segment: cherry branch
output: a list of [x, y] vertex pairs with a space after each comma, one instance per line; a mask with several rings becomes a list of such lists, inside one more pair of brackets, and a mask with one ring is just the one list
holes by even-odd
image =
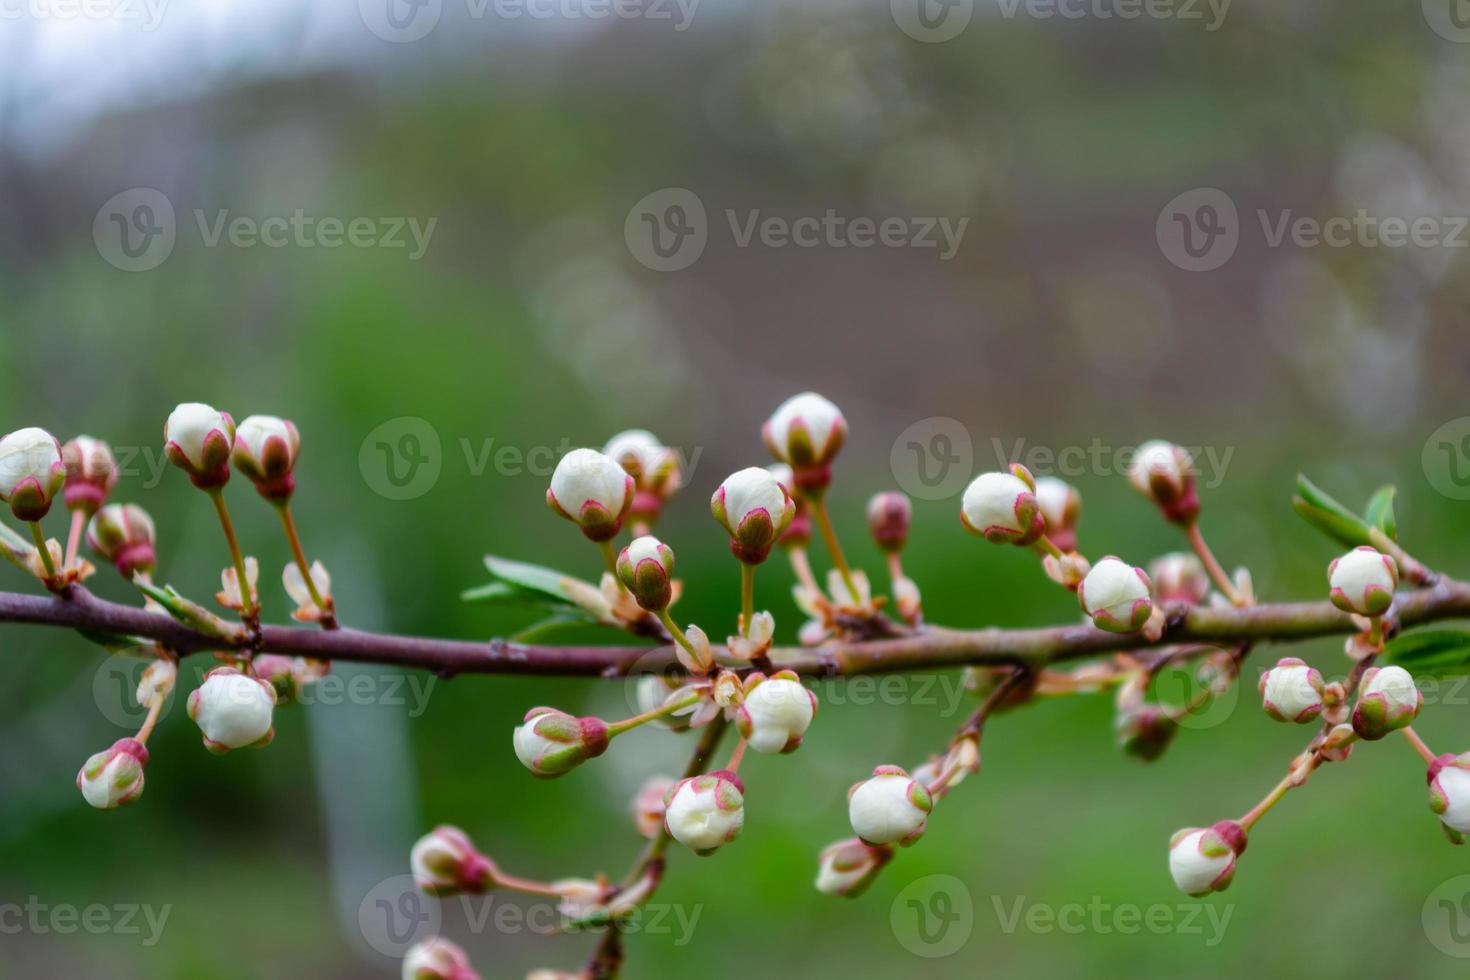
[[[1292, 642], [1360, 632], [1350, 616], [1326, 601], [1225, 608], [1175, 606], [1168, 609], [1167, 625], [1156, 641], [1141, 635], [1106, 632], [1086, 623], [1024, 629], [928, 627], [916, 635], [861, 641], [832, 640], [814, 648], [774, 648], [770, 655], [775, 666], [805, 675], [836, 676], [913, 671], [975, 665], [1040, 667], [1112, 652], [1201, 643], [1221, 646], [1249, 642]], [[261, 652], [423, 669], [440, 675], [497, 674], [619, 677], [679, 667], [672, 646], [556, 646], [517, 643], [497, 638], [482, 642], [357, 631], [262, 625], [256, 649]], [[62, 597], [0, 592], [0, 622], [26, 623], [140, 637], [157, 642], [180, 654], [246, 648], [249, 641], [224, 641], [188, 627], [162, 614], [100, 599], [81, 586], [71, 586]], [[1470, 615], [1470, 584], [1442, 577], [1432, 586], [1398, 594], [1387, 618], [1403, 628]]]

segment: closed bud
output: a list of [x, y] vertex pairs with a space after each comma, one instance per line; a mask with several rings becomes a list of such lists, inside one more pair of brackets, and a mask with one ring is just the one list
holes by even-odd
[[108, 750], [92, 755], [77, 774], [77, 785], [87, 803], [96, 809], [110, 809], [129, 804], [142, 794], [144, 787], [144, 767], [150, 755], [144, 745], [133, 737], [117, 740]]
[[1098, 628], [1112, 632], [1125, 633], [1138, 631], [1147, 622], [1152, 611], [1151, 584], [1143, 570], [1128, 564], [1115, 557], [1103, 557], [1088, 573], [1077, 590], [1080, 605]]
[[628, 430], [613, 437], [602, 450], [604, 454], [618, 463], [634, 481], [635, 495], [630, 511], [631, 517], [636, 521], [651, 523], [658, 518], [662, 506], [680, 487], [682, 479], [678, 455], [672, 448], [665, 446], [651, 433], [645, 430]]
[[875, 769], [872, 777], [854, 786], [849, 794], [849, 820], [854, 831], [863, 842], [873, 846], [897, 843], [906, 847], [916, 841], [925, 830], [928, 816], [933, 807], [932, 797], [922, 783], [912, 779], [904, 769], [896, 766], [880, 766]]
[[1276, 665], [1262, 674], [1259, 684], [1264, 709], [1269, 716], [1278, 721], [1303, 723], [1312, 721], [1320, 715], [1324, 706], [1324, 682], [1320, 673], [1298, 658], [1281, 658]]
[[230, 415], [201, 403], [182, 403], [172, 411], [165, 424], [165, 451], [168, 459], [187, 473], [195, 486], [207, 490], [223, 486], [230, 479], [230, 458], [235, 440], [235, 425]]
[[993, 472], [984, 473], [974, 479], [964, 491], [961, 504], [961, 521], [967, 529], [993, 543], [1028, 545], [1036, 541], [1046, 530], [1046, 523], [1035, 495], [1035, 484], [1024, 467], [1014, 465], [1011, 473]]
[[63, 490], [67, 474], [59, 442], [44, 429], [30, 427], [11, 432], [0, 439], [0, 500], [9, 504], [16, 519], [25, 522], [38, 522], [48, 514], [55, 496]]
[[287, 703], [299, 701], [308, 686], [319, 680], [330, 671], [330, 662], [310, 658], [268, 654], [260, 654], [253, 659], [252, 665], [257, 677], [271, 685], [276, 694], [278, 703]]
[[1371, 667], [1363, 674], [1359, 686], [1357, 702], [1352, 713], [1352, 727], [1360, 737], [1368, 741], [1377, 740], [1412, 723], [1422, 705], [1422, 695], [1408, 671], [1399, 666]]
[[656, 839], [662, 832], [666, 807], [665, 798], [676, 783], [675, 779], [665, 776], [654, 776], [646, 780], [632, 800], [631, 811], [635, 827], [640, 835], [650, 840]]
[[557, 513], [577, 523], [588, 538], [599, 542], [609, 540], [617, 534], [632, 504], [635, 482], [615, 460], [593, 449], [575, 449], [563, 456], [555, 468], [547, 494], [548, 505]]
[[1149, 572], [1158, 600], [1163, 603], [1181, 603], [1196, 605], [1203, 601], [1210, 589], [1211, 584], [1207, 573], [1199, 559], [1194, 554], [1174, 552], [1159, 557], [1150, 564]]
[[[784, 753], [793, 751], [799, 746], [817, 711], [817, 699], [814, 693], [803, 686], [793, 672], [783, 671], [767, 679], [758, 679], [753, 683], [748, 682], [743, 703], [736, 715], [737, 724], [750, 749], [763, 753]], [[762, 678], [758, 673], [752, 678]]]
[[1153, 440], [1141, 445], [1132, 458], [1129, 469], [1129, 479], [1133, 486], [1157, 505], [1168, 520], [1183, 525], [1191, 524], [1197, 516], [1200, 508], [1195, 482], [1193, 458], [1183, 448], [1163, 440]]
[[474, 971], [465, 952], [457, 945], [439, 936], [412, 946], [403, 960], [401, 980], [480, 980], [480, 975]]
[[1457, 843], [1463, 843], [1466, 836], [1470, 834], [1470, 753], [1464, 753], [1457, 756], [1448, 754], [1439, 756], [1430, 764], [1427, 774], [1431, 809], [1440, 819], [1447, 836]]
[[830, 465], [845, 441], [848, 429], [842, 413], [832, 402], [814, 392], [806, 392], [789, 398], [779, 406], [763, 426], [762, 434], [767, 447], [776, 458], [792, 467], [796, 484], [803, 494], [820, 493], [830, 482]]
[[793, 519], [795, 508], [790, 493], [766, 470], [759, 467], [749, 467], [728, 476], [711, 498], [711, 513], [730, 536], [732, 553], [743, 563], [754, 565], [765, 561], [773, 544]]
[[603, 754], [609, 743], [607, 724], [595, 717], [578, 718], [553, 708], [537, 707], [527, 713], [523, 724], [514, 730], [513, 743], [517, 757], [536, 777], [549, 778], [563, 775], [587, 760]]
[[665, 827], [674, 838], [697, 854], [706, 855], [738, 837], [743, 827], [743, 784], [734, 773], [723, 770], [708, 774], [682, 779], [669, 790], [666, 796]]
[[857, 838], [850, 838], [830, 844], [821, 852], [815, 886], [823, 894], [855, 898], [862, 894], [893, 855], [892, 848], [888, 846], [874, 847]]
[[276, 697], [273, 687], [265, 681], [245, 675], [233, 667], [221, 667], [210, 671], [199, 688], [190, 694], [186, 712], [201, 730], [205, 746], [211, 751], [218, 754], [248, 746], [260, 747], [269, 743], [274, 735], [272, 723]]
[[156, 704], [162, 704], [172, 692], [176, 684], [178, 671], [175, 660], [160, 657], [151, 662], [142, 673], [135, 694], [138, 704], [145, 708], [151, 708]]
[[795, 493], [796, 486], [792, 467], [783, 463], [769, 464], [766, 468], [792, 498], [794, 507], [792, 520], [778, 538], [777, 543], [784, 548], [803, 547], [810, 542], [812, 530], [812, 522], [806, 501]]
[[1056, 477], [1047, 476], [1036, 479], [1035, 496], [1045, 522], [1045, 532], [1054, 545], [1063, 552], [1074, 552], [1077, 545], [1077, 526], [1080, 516], [1082, 502], [1080, 493], [1075, 487]]
[[237, 427], [232, 456], [233, 465], [250, 479], [262, 497], [273, 502], [282, 502], [289, 499], [294, 489], [294, 467], [300, 447], [300, 439], [296, 428], [290, 421], [267, 415], [253, 415], [244, 419]]
[[1398, 569], [1394, 559], [1367, 545], [1355, 549], [1333, 560], [1329, 565], [1330, 597], [1333, 604], [1344, 611], [1366, 616], [1376, 616], [1385, 612], [1391, 604], [1398, 579]]
[[66, 468], [66, 482], [63, 498], [68, 510], [80, 510], [89, 517], [97, 512], [116, 485], [119, 467], [107, 442], [84, 435], [78, 436], [64, 444], [61, 449], [63, 461]]
[[684, 667], [692, 673], [700, 674], [708, 672], [715, 664], [710, 641], [706, 633], [698, 625], [690, 624], [685, 631], [685, 635], [693, 652], [675, 643], [675, 653], [677, 658]]
[[92, 519], [88, 527], [87, 540], [90, 547], [100, 556], [113, 563], [120, 573], [129, 580], [136, 572], [151, 573], [156, 561], [154, 524], [148, 513], [137, 504], [109, 504], [102, 507]]
[[674, 568], [674, 554], [668, 546], [652, 536], [645, 535], [635, 539], [620, 551], [616, 564], [617, 575], [642, 609], [658, 612], [666, 608], [672, 599], [672, 575]]
[[866, 513], [870, 531], [878, 547], [885, 552], [898, 552], [906, 545], [912, 518], [912, 504], [905, 494], [893, 490], [873, 495], [867, 506]]
[[1232, 881], [1237, 859], [1246, 847], [1245, 831], [1235, 821], [1223, 821], [1208, 828], [1188, 828], [1177, 832], [1170, 840], [1169, 853], [1169, 868], [1176, 885], [1186, 894], [1192, 897], [1202, 897], [1211, 893], [1225, 890]]
[[411, 871], [418, 886], [426, 892], [442, 897], [463, 893], [480, 894], [496, 885], [497, 869], [491, 860], [478, 851], [466, 833], [455, 826], [441, 825], [415, 843], [410, 854]]
[[1179, 727], [1177, 721], [1157, 705], [1145, 704], [1119, 711], [1115, 723], [1119, 747], [1127, 754], [1145, 761], [1153, 761], [1161, 757], [1177, 733]]

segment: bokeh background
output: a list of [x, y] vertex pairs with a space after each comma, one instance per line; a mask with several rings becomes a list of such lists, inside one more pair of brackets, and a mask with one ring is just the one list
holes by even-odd
[[[934, 622], [1037, 626], [1078, 615], [1027, 554], [969, 538], [954, 517], [964, 480], [1014, 455], [1071, 479], [1084, 492], [1083, 549], [1143, 561], [1182, 543], [1120, 475], [1129, 447], [1159, 435], [1202, 449], [1206, 529], [1227, 564], [1249, 564], [1263, 598], [1320, 597], [1333, 546], [1295, 519], [1288, 500], [1298, 470], [1354, 504], [1396, 482], [1405, 544], [1429, 564], [1464, 573], [1470, 487], [1464, 215], [1470, 214], [1470, 36], [1454, 3], [1268, 2], [1068, 5], [972, 0], [920, 8], [900, 0], [514, 5], [441, 0], [111, 3], [82, 12], [37, 0], [0, 18], [0, 418], [110, 439], [128, 472], [118, 491], [158, 518], [162, 579], [204, 599], [226, 557], [208, 502], [161, 462], [161, 423], [181, 399], [294, 418], [304, 437], [296, 507], [308, 550], [330, 567], [344, 620], [355, 626], [462, 637], [505, 635], [530, 620], [461, 603], [488, 551], [594, 576], [597, 554], [542, 502], [554, 456], [631, 426], [649, 426], [689, 458], [689, 483], [662, 523], [687, 586], [680, 616], [720, 630], [734, 621], [738, 575], [704, 502], [724, 474], [765, 460], [758, 425], [783, 397], [812, 387], [840, 403], [852, 427], [831, 500], [852, 558], [882, 578], [861, 517], [869, 493], [899, 485], [917, 497], [909, 564]], [[996, 721], [984, 741], [985, 770], [942, 804], [927, 835], [855, 903], [812, 890], [817, 850], [845, 832], [845, 788], [877, 763], [919, 763], [969, 713], [955, 673], [926, 686], [819, 690], [827, 705], [799, 754], [747, 760], [748, 818], [743, 839], [706, 860], [675, 852], [660, 899], [674, 907], [658, 934], [630, 937], [626, 976], [969, 976], [1322, 974], [1464, 976], [1470, 925], [1470, 860], [1443, 840], [1427, 807], [1422, 766], [1399, 740], [1363, 747], [1261, 823], [1230, 892], [1196, 904], [1173, 890], [1164, 845], [1174, 829], [1240, 815], [1275, 782], [1306, 736], [1265, 718], [1253, 693], [1265, 649], [1249, 663], [1239, 700], [1195, 721], [1158, 764], [1140, 765], [1115, 749], [1107, 697], [1050, 702]], [[510, 752], [510, 728], [535, 703], [616, 716], [627, 706], [621, 683], [430, 677], [343, 666], [315, 703], [280, 710], [270, 748], [211, 757], [176, 700], [154, 740], [145, 797], [123, 812], [92, 812], [71, 785], [80, 762], [138, 724], [127, 681], [138, 669], [58, 630], [0, 630], [0, 975], [141, 978], [388, 977], [399, 967], [364, 922], [418, 835], [440, 821], [461, 824], [506, 868], [537, 878], [621, 874], [640, 847], [625, 810], [641, 778], [680, 766], [688, 738], [642, 731], [564, 780], [533, 783]], [[592, 940], [503, 924], [536, 904], [497, 895], [490, 905], [445, 904], [442, 925], [490, 979], [581, 966]], [[965, 224], [957, 249], [855, 245], [851, 237], [786, 247], [735, 233], [755, 216], [788, 221], [842, 217]], [[1270, 238], [1283, 215], [1320, 221], [1360, 213], [1436, 227], [1435, 241], [1393, 247], [1355, 234], [1336, 246]], [[262, 560], [268, 618], [287, 613], [276, 575], [288, 556], [269, 509], [239, 480], [228, 491], [248, 551]], [[1470, 749], [1470, 684], [1430, 691], [1420, 730], [1438, 751]], [[252, 223], [294, 216], [368, 222], [358, 244], [326, 245], [320, 224], [273, 246], [248, 238]], [[758, 591], [789, 641], [799, 623], [781, 561], [762, 571]], [[703, 244], [665, 261], [652, 251], [646, 216]], [[943, 946], [916, 942], [914, 900], [948, 922]], [[1339, 643], [1294, 648], [1332, 675], [1344, 672]], [[103, 906], [98, 929], [64, 915]], [[96, 590], [130, 598], [106, 568]], [[433, 231], [418, 249], [398, 219]], [[1, 568], [4, 588], [34, 587]]]

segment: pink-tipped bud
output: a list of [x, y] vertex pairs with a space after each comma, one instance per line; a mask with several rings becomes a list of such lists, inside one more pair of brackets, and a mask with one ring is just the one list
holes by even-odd
[[1457, 755], [1445, 754], [1438, 757], [1430, 764], [1427, 774], [1431, 810], [1439, 817], [1446, 836], [1455, 843], [1463, 843], [1470, 834], [1470, 752]]
[[263, 747], [275, 737], [272, 722], [276, 699], [274, 688], [267, 682], [244, 674], [232, 667], [221, 667], [210, 671], [199, 688], [191, 693], [187, 705], [187, 714], [200, 728], [206, 748], [219, 755], [243, 747]]
[[1367, 546], [1361, 546], [1335, 559], [1329, 565], [1330, 598], [1333, 604], [1344, 611], [1365, 616], [1377, 616], [1387, 611], [1393, 600], [1393, 594], [1398, 582], [1398, 568], [1393, 558]]
[[136, 572], [151, 573], [155, 565], [155, 526], [149, 514], [137, 504], [114, 504], [104, 505], [91, 520], [87, 533], [88, 544], [98, 555], [111, 562], [125, 578], [131, 579]]
[[831, 480], [830, 465], [846, 440], [848, 428], [842, 413], [831, 401], [813, 392], [806, 392], [789, 398], [778, 407], [763, 426], [762, 433], [763, 439], [774, 457], [792, 467], [797, 488], [804, 494], [818, 494], [827, 487]]
[[764, 753], [790, 753], [799, 746], [816, 713], [818, 702], [815, 694], [803, 686], [792, 671], [782, 671], [767, 679], [757, 672], [746, 683], [743, 702], [736, 712], [737, 725], [752, 751]]
[[547, 495], [548, 504], [552, 510], [577, 524], [589, 539], [600, 542], [609, 540], [617, 534], [632, 504], [634, 493], [634, 481], [615, 460], [593, 449], [575, 449], [563, 456], [553, 473]]
[[1207, 573], [1199, 559], [1193, 553], [1173, 552], [1156, 558], [1150, 565], [1149, 572], [1158, 600], [1163, 603], [1177, 602], [1197, 606], [1209, 592], [1211, 584]]
[[173, 410], [165, 424], [165, 451], [168, 459], [187, 473], [196, 487], [209, 490], [223, 486], [230, 479], [230, 459], [235, 440], [235, 425], [229, 414], [202, 403], [182, 403]]
[[144, 788], [144, 768], [150, 755], [142, 743], [133, 738], [124, 738], [115, 742], [109, 749], [91, 756], [78, 773], [76, 783], [87, 803], [96, 809], [110, 809], [130, 804], [140, 796]]
[[1145, 572], [1114, 557], [1104, 557], [1091, 568], [1077, 590], [1080, 605], [1098, 628], [1117, 633], [1136, 632], [1144, 626], [1152, 612], [1151, 583]]
[[1129, 480], [1136, 489], [1155, 503], [1167, 519], [1177, 524], [1188, 525], [1196, 519], [1200, 508], [1195, 482], [1193, 459], [1185, 449], [1166, 441], [1154, 440], [1142, 444], [1133, 456], [1129, 468]]
[[666, 807], [665, 798], [676, 783], [675, 779], [665, 776], [654, 776], [646, 780], [632, 800], [631, 809], [634, 824], [639, 834], [649, 840], [657, 838], [662, 832]]
[[417, 841], [411, 850], [410, 859], [412, 873], [419, 887], [428, 893], [443, 897], [463, 893], [480, 894], [496, 886], [497, 869], [493, 862], [479, 851], [465, 832], [451, 825], [441, 825]]
[[1208, 828], [1187, 828], [1174, 833], [1169, 846], [1169, 866], [1171, 874], [1180, 890], [1192, 897], [1199, 897], [1226, 889], [1233, 879], [1237, 858], [1245, 850], [1246, 838], [1244, 830], [1235, 821], [1222, 821]]
[[1075, 551], [1077, 546], [1077, 525], [1079, 521], [1082, 501], [1080, 492], [1073, 486], [1057, 477], [1047, 476], [1036, 479], [1035, 495], [1046, 525], [1046, 534], [1053, 544], [1066, 554]]
[[901, 492], [889, 491], [874, 495], [868, 503], [866, 513], [869, 529], [878, 547], [885, 552], [897, 552], [903, 549], [907, 541], [912, 519], [912, 505], [908, 497]]
[[589, 759], [602, 755], [610, 741], [606, 723], [595, 717], [578, 718], [550, 707], [536, 707], [527, 713], [523, 724], [514, 729], [513, 740], [516, 755], [532, 774], [541, 778], [551, 778], [565, 774]]
[[1157, 705], [1145, 704], [1120, 711], [1115, 721], [1115, 726], [1119, 747], [1127, 754], [1148, 762], [1154, 761], [1163, 755], [1178, 731], [1178, 722]]
[[765, 561], [774, 543], [793, 520], [795, 509], [791, 496], [768, 470], [758, 467], [749, 467], [731, 475], [718, 487], [711, 500], [711, 513], [730, 536], [732, 553], [743, 563], [755, 565]]
[[48, 513], [56, 496], [64, 487], [67, 473], [59, 441], [44, 429], [30, 427], [11, 432], [0, 439], [0, 501], [8, 503], [16, 519], [25, 522], [39, 522]]
[[1314, 721], [1323, 711], [1325, 685], [1320, 673], [1300, 659], [1289, 657], [1278, 660], [1276, 665], [1262, 674], [1259, 684], [1264, 709], [1269, 716], [1278, 721], [1302, 723]]
[[857, 838], [849, 838], [830, 845], [821, 852], [815, 886], [823, 894], [855, 898], [862, 894], [892, 857], [894, 852], [890, 846], [872, 846]]
[[441, 937], [436, 937], [411, 947], [404, 959], [402, 969], [402, 980], [480, 980], [480, 975], [474, 971], [466, 954], [459, 946]]
[[681, 780], [668, 790], [666, 796], [665, 827], [674, 838], [699, 855], [709, 855], [721, 846], [737, 838], [744, 826], [743, 785], [734, 773], [723, 770]]
[[924, 832], [934, 801], [925, 786], [898, 766], [878, 766], [871, 778], [854, 786], [849, 792], [849, 820], [854, 831], [863, 842], [875, 846], [897, 843], [904, 846], [914, 843]]
[[251, 415], [238, 424], [231, 458], [235, 467], [250, 479], [262, 497], [279, 504], [289, 499], [295, 487], [293, 472], [300, 446], [300, 437], [294, 424], [287, 420], [267, 415]]
[[812, 521], [806, 500], [797, 494], [794, 473], [791, 467], [784, 463], [769, 464], [766, 468], [793, 500], [794, 508], [792, 520], [777, 539], [777, 544], [784, 548], [804, 547], [810, 542], [812, 531]]
[[663, 504], [681, 487], [682, 478], [678, 455], [673, 449], [664, 445], [651, 433], [645, 430], [628, 430], [613, 437], [602, 450], [604, 454], [618, 463], [634, 481], [635, 495], [629, 514], [634, 521], [651, 524], [658, 518]]
[[75, 511], [79, 510], [90, 517], [103, 505], [118, 481], [118, 465], [108, 444], [104, 441], [83, 435], [78, 436], [64, 444], [61, 450], [66, 472], [66, 482], [63, 497], [66, 508]]
[[967, 529], [993, 543], [1006, 543], [1025, 546], [1033, 543], [1046, 531], [1046, 523], [1035, 495], [1035, 482], [1024, 467], [1015, 464], [1010, 473], [990, 472], [981, 474], [968, 485], [962, 497], [960, 519]]
[[1399, 666], [1371, 667], [1363, 673], [1359, 686], [1357, 702], [1353, 710], [1351, 720], [1354, 731], [1363, 739], [1369, 741], [1377, 740], [1412, 723], [1422, 705], [1422, 695], [1408, 671]]
[[616, 564], [617, 576], [643, 609], [654, 612], [666, 609], [672, 598], [672, 575], [675, 563], [673, 550], [652, 536], [645, 535], [635, 539], [620, 552]]

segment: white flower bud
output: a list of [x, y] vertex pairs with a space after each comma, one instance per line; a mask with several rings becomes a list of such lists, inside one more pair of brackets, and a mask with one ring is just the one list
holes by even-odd
[[1392, 602], [1398, 579], [1398, 569], [1394, 559], [1369, 546], [1361, 546], [1335, 559], [1329, 564], [1330, 598], [1334, 605], [1345, 611], [1366, 616], [1375, 616], [1387, 611]]
[[898, 766], [880, 766], [875, 769], [872, 777], [854, 786], [849, 794], [849, 820], [854, 831], [863, 842], [874, 846], [896, 843], [906, 846], [917, 840], [926, 828], [927, 818], [933, 807], [933, 800], [927, 789]]
[[267, 415], [251, 415], [238, 424], [231, 458], [235, 467], [250, 479], [263, 498], [276, 502], [288, 500], [294, 489], [294, 467], [300, 447], [300, 438], [296, 428], [290, 421]]
[[670, 789], [666, 797], [665, 827], [674, 838], [698, 854], [706, 855], [738, 837], [743, 827], [743, 784], [734, 773], [723, 770], [681, 780]]
[[1357, 702], [1352, 713], [1352, 727], [1360, 737], [1369, 741], [1377, 740], [1412, 723], [1422, 705], [1422, 695], [1408, 671], [1398, 666], [1370, 667], [1363, 675], [1360, 682]]
[[790, 493], [766, 470], [759, 467], [748, 467], [728, 476], [711, 498], [711, 513], [730, 535], [732, 553], [745, 564], [759, 564], [765, 560], [773, 544], [791, 522], [795, 509]]
[[1281, 658], [1276, 665], [1262, 674], [1259, 684], [1264, 709], [1269, 716], [1278, 721], [1303, 723], [1313, 721], [1323, 710], [1324, 681], [1320, 673], [1298, 658]]
[[118, 478], [118, 466], [110, 446], [104, 441], [83, 435], [75, 437], [62, 446], [61, 451], [66, 470], [66, 483], [63, 498], [68, 510], [80, 510], [89, 516], [94, 515], [114, 488]]
[[825, 487], [831, 478], [826, 470], [841, 448], [847, 435], [847, 424], [838, 407], [822, 396], [812, 392], [806, 392], [789, 398], [779, 406], [763, 426], [762, 435], [767, 446], [776, 458], [792, 466], [799, 484], [809, 484], [814, 489]]
[[1034, 485], [1025, 469], [1017, 465], [1012, 473], [990, 472], [981, 474], [968, 485], [962, 497], [960, 519], [967, 529], [993, 543], [1031, 544], [1045, 532], [1046, 524], [1035, 495]]
[[651, 433], [645, 430], [628, 430], [612, 437], [603, 449], [603, 453], [617, 462], [634, 480], [637, 494], [650, 496], [652, 500], [635, 502], [634, 511], [652, 509], [653, 514], [657, 514], [659, 504], [671, 497], [680, 487], [682, 477], [677, 453], [671, 448], [664, 445]]
[[1076, 527], [1079, 520], [1082, 500], [1080, 493], [1075, 487], [1056, 477], [1046, 476], [1037, 479], [1034, 494], [1045, 522], [1046, 533], [1053, 544], [1063, 552], [1076, 551]]
[[649, 534], [635, 539], [620, 552], [616, 565], [618, 577], [643, 609], [656, 612], [666, 609], [672, 598], [672, 576], [675, 565], [675, 558], [671, 548]]
[[1166, 441], [1154, 440], [1142, 444], [1133, 456], [1129, 469], [1129, 480], [1138, 491], [1151, 499], [1161, 510], [1167, 519], [1176, 523], [1187, 524], [1193, 521], [1199, 512], [1199, 503], [1195, 484], [1193, 459], [1185, 449]]
[[578, 718], [553, 708], [537, 707], [527, 713], [523, 724], [515, 729], [513, 736], [514, 749], [518, 758], [534, 775], [543, 778], [559, 776], [605, 751], [610, 740], [606, 724], [596, 717]]
[[895, 491], [887, 491], [875, 495], [869, 500], [866, 511], [869, 528], [875, 542], [883, 552], [900, 552], [906, 543], [912, 519], [912, 503], [905, 494]]
[[410, 948], [402, 964], [402, 980], [480, 980], [480, 975], [474, 971], [465, 952], [457, 945], [441, 937], [435, 937]]
[[110, 809], [132, 803], [144, 790], [144, 767], [150, 755], [142, 743], [132, 737], [117, 740], [108, 750], [92, 755], [77, 774], [77, 785], [87, 803], [96, 809]]
[[415, 843], [410, 854], [411, 871], [419, 887], [429, 893], [442, 897], [463, 893], [480, 894], [496, 885], [497, 867], [479, 851], [465, 832], [455, 826], [441, 825]]
[[155, 526], [151, 518], [144, 509], [134, 504], [107, 504], [98, 511], [88, 526], [87, 539], [89, 546], [100, 556], [112, 562], [125, 578], [131, 579], [135, 572], [151, 573], [155, 564]]
[[855, 837], [831, 844], [821, 852], [815, 886], [823, 894], [857, 898], [868, 886], [894, 854], [889, 846], [874, 847]]
[[548, 504], [557, 513], [577, 523], [587, 537], [595, 541], [609, 540], [617, 534], [631, 506], [634, 494], [634, 481], [614, 459], [592, 449], [575, 449], [563, 456], [553, 473], [547, 495]]
[[1225, 890], [1233, 878], [1237, 857], [1245, 848], [1245, 835], [1243, 829], [1234, 821], [1223, 821], [1208, 828], [1188, 828], [1179, 831], [1171, 838], [1169, 848], [1169, 866], [1172, 877], [1181, 891], [1192, 897], [1201, 897], [1210, 893]]
[[56, 495], [63, 490], [67, 473], [59, 442], [45, 429], [30, 427], [11, 432], [0, 439], [0, 501], [7, 502], [18, 521], [39, 522], [48, 512]]
[[1432, 811], [1439, 816], [1447, 834], [1463, 836], [1470, 835], [1470, 752], [1456, 756], [1447, 754], [1439, 756], [1430, 766], [1428, 771], [1430, 803]]
[[651, 840], [657, 838], [662, 831], [666, 808], [665, 799], [678, 780], [665, 776], [653, 776], [646, 780], [632, 800], [631, 808], [634, 824], [640, 835]]
[[[748, 681], [743, 705], [737, 710], [737, 724], [750, 749], [763, 753], [793, 752], [801, 743], [804, 734], [814, 718], [817, 707], [817, 699], [814, 693], [803, 686], [792, 672], [783, 671], [767, 679], [755, 679], [753, 683]], [[762, 678], [758, 673], [751, 678]]]
[[1098, 628], [1117, 633], [1134, 632], [1142, 628], [1152, 612], [1151, 584], [1143, 570], [1130, 565], [1114, 557], [1103, 557], [1088, 573], [1078, 588], [1078, 597], [1082, 608]]
[[235, 426], [230, 415], [201, 403], [182, 403], [173, 410], [165, 425], [165, 449], [168, 459], [187, 473], [195, 485], [203, 489], [217, 488], [228, 482], [230, 474], [229, 464], [235, 438]]
[[1197, 556], [1188, 553], [1174, 552], [1156, 558], [1150, 565], [1149, 574], [1160, 602], [1181, 602], [1193, 605], [1200, 603], [1209, 592], [1210, 582], [1208, 574]]
[[274, 736], [272, 721], [276, 698], [274, 688], [265, 681], [247, 676], [233, 667], [219, 667], [206, 674], [202, 685], [190, 694], [187, 706], [187, 714], [200, 727], [206, 747], [217, 754], [248, 746], [265, 746]]

